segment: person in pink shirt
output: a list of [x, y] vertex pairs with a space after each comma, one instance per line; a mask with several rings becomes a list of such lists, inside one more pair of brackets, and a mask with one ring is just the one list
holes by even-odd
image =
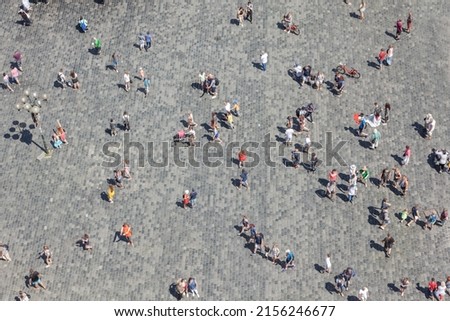
[[401, 19], [398, 19], [396, 23], [396, 35], [395, 39], [398, 40], [400, 40], [400, 36], [403, 30], [403, 23]]
[[18, 79], [19, 74], [19, 70], [15, 67], [11, 69], [11, 80], [16, 83], [18, 84], [16, 85], [20, 85], [20, 83]]
[[411, 154], [411, 151], [410, 146], [407, 145], [404, 152], [403, 153], [403, 157], [401, 163], [402, 166], [407, 165], [409, 162]]

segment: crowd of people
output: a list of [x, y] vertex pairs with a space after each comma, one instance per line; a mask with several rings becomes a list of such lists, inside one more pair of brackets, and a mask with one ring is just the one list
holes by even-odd
[[[312, 130], [306, 126], [308, 120], [313, 125], [313, 113], [317, 111], [317, 104], [310, 103], [297, 109], [294, 116], [288, 115], [286, 124], [284, 144], [295, 147], [291, 152], [292, 167], [297, 168], [302, 164], [301, 153], [306, 155], [303, 163], [310, 172], [315, 172], [320, 162], [315, 152], [310, 153], [312, 148], [311, 135]], [[268, 247], [262, 233], [244, 214], [238, 236], [245, 234], [247, 244], [253, 255], [258, 253], [275, 265], [280, 265], [284, 271], [296, 268], [293, 250], [287, 249], [283, 258], [277, 242]], [[352, 204], [357, 197], [358, 182], [368, 189], [372, 175], [367, 165], [358, 167], [353, 163], [339, 185], [340, 174], [336, 168], [329, 171], [325, 194], [330, 200], [335, 201], [338, 188], [342, 191], [347, 190], [347, 201]], [[373, 110], [367, 115], [361, 112], [355, 114], [353, 118], [357, 126], [355, 136], [370, 140], [368, 149], [375, 150], [380, 146], [382, 139], [381, 131], [378, 127], [391, 121], [391, 103], [385, 103], [383, 111], [375, 102]], [[212, 113], [209, 129], [213, 142], [223, 143], [220, 137], [220, 128], [235, 129], [234, 117], [239, 117], [241, 106], [238, 99], [224, 101], [224, 109]], [[418, 205], [414, 205], [410, 211], [403, 209], [399, 212], [400, 222], [406, 222], [406, 227], [414, 223], [431, 230], [434, 225], [443, 226], [448, 219], [448, 211], [445, 207], [440, 214], [435, 210], [420, 210]], [[408, 193], [410, 186], [409, 178], [396, 166], [385, 166], [379, 177], [377, 188], [387, 187], [405, 197]], [[293, 77], [302, 88], [306, 83], [316, 90], [322, 90], [326, 75], [321, 71], [313, 72], [311, 65], [295, 64], [292, 73]], [[116, 190], [125, 188], [124, 180], [132, 180], [129, 160], [125, 160], [120, 168], [116, 169], [105, 194], [107, 202], [114, 203]], [[3, 73], [4, 88], [14, 93], [15, 85], [20, 85], [19, 77], [23, 70], [22, 65], [23, 53], [16, 51], [12, 54], [15, 62], [10, 71]], [[199, 86], [202, 92], [201, 98], [207, 93], [213, 100], [219, 96], [220, 81], [217, 76], [207, 72], [201, 72]], [[186, 127], [178, 131], [173, 139], [175, 143], [182, 142], [194, 147], [197, 136], [193, 113], [189, 112], [187, 116]], [[246, 149], [240, 149], [236, 158], [240, 174], [235, 187], [239, 190], [243, 187], [250, 191], [249, 171], [246, 167], [247, 153]], [[174, 283], [176, 291], [180, 297], [199, 296], [196, 279], [191, 276], [188, 280], [181, 278]], [[337, 293], [343, 297], [356, 273], [353, 268], [349, 267], [334, 278]], [[446, 290], [450, 292], [450, 275], [446, 281], [437, 282], [433, 277], [428, 286], [430, 297], [440, 300], [444, 300]], [[69, 87], [75, 90], [80, 90], [80, 82], [75, 70], [69, 71], [70, 78], [66, 77], [62, 68], [56, 77], [62, 91]], [[444, 148], [433, 151], [434, 162], [439, 173], [450, 172], [450, 155]], [[53, 146], [56, 150], [68, 143], [65, 130], [58, 119], [51, 137]], [[130, 115], [125, 110], [122, 115], [122, 127], [111, 118], [109, 124], [110, 136], [117, 136], [117, 127], [126, 132], [130, 132]], [[385, 230], [390, 223], [389, 210], [392, 206], [385, 197], [381, 203], [379, 219], [379, 228]], [[237, 18], [241, 27], [246, 19], [252, 24], [254, 8], [253, 4], [250, 0], [246, 6], [238, 7]], [[194, 208], [197, 201], [197, 191], [193, 188], [182, 193], [181, 206], [185, 209]], [[115, 236], [114, 241], [122, 240], [133, 247], [131, 225], [125, 222]], [[387, 50], [382, 49], [378, 55], [379, 69], [382, 70], [384, 64], [392, 65], [393, 45], [389, 45]], [[424, 117], [424, 139], [431, 139], [436, 126], [436, 121], [430, 113]], [[27, 284], [35, 288], [47, 289], [42, 280], [42, 274], [32, 269], [29, 274]], [[138, 46], [141, 51], [150, 49], [153, 41], [151, 33], [139, 33]], [[23, 1], [19, 12], [25, 25], [31, 25], [31, 7], [28, 1]], [[382, 241], [386, 258], [391, 257], [395, 240], [389, 232]], [[43, 259], [47, 268], [53, 264], [53, 254], [48, 245], [44, 245], [38, 257]], [[401, 153], [399, 164], [402, 168], [411, 163], [412, 147], [408, 144]], [[335, 73], [335, 89], [338, 96], [343, 94], [345, 86], [345, 76], [339, 73]], [[140, 67], [137, 78], [143, 81], [145, 97], [149, 94], [150, 81]], [[88, 234], [84, 234], [79, 242], [80, 247], [87, 251], [91, 252], [93, 248]], [[123, 79], [125, 92], [131, 91], [132, 77], [128, 71], [124, 71]], [[286, 32], [290, 32], [292, 23], [292, 13], [284, 14], [282, 22]], [[84, 33], [90, 30], [87, 18], [81, 16], [77, 25], [80, 31]], [[411, 281], [407, 276], [400, 280], [399, 292], [403, 296]], [[11, 261], [7, 244], [0, 246], [0, 258], [6, 261]], [[121, 54], [114, 52], [111, 57], [112, 61], [111, 69], [117, 72]], [[92, 37], [92, 44], [96, 54], [101, 54], [102, 44], [100, 38]], [[263, 51], [260, 58], [262, 71], [267, 71], [268, 53]], [[396, 24], [396, 40], [400, 39], [404, 27], [400, 18]], [[323, 272], [332, 273], [331, 257], [329, 253], [326, 258]], [[300, 147], [295, 146], [293, 138], [305, 133], [305, 143]], [[368, 299], [368, 287], [363, 287], [358, 294], [358, 298], [363, 301]], [[359, 9], [359, 19], [365, 20], [366, 3], [362, 0]], [[412, 29], [412, 12], [408, 13], [406, 33], [410, 33]], [[21, 290], [17, 298], [21, 301], [28, 301], [30, 296]], [[35, 126], [39, 126], [39, 115], [34, 115]], [[372, 130], [368, 134], [369, 125]]]

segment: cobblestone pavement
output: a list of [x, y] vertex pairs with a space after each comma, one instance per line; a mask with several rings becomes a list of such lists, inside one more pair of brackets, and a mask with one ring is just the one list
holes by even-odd
[[[0, 47], [2, 68], [6, 71], [16, 48], [25, 54], [20, 86], [14, 85], [14, 93], [1, 90], [3, 138], [0, 142], [2, 178], [1, 242], [9, 244], [13, 262], [1, 262], [0, 300], [12, 300], [19, 290], [25, 289], [25, 277], [31, 267], [41, 272], [48, 291], [30, 290], [33, 300], [175, 300], [168, 288], [179, 277], [196, 276], [202, 300], [352, 300], [363, 285], [369, 288], [371, 300], [427, 300], [422, 290], [432, 276], [441, 281], [450, 271], [448, 226], [424, 230], [418, 226], [404, 227], [392, 213], [392, 224], [384, 231], [379, 230], [371, 213], [387, 195], [395, 212], [418, 203], [424, 208], [449, 208], [449, 175], [436, 173], [426, 161], [432, 147], [448, 147], [449, 99], [449, 8], [445, 1], [369, 1], [364, 22], [354, 17], [358, 1], [347, 7], [342, 1], [255, 1], [254, 21], [239, 28], [234, 22], [238, 1], [181, 1], [107, 0], [104, 6], [88, 0], [53, 0], [47, 5], [36, 5], [32, 14], [35, 23], [29, 28], [18, 24], [16, 0], [0, 2]], [[286, 117], [303, 104], [314, 101], [320, 107], [314, 124], [310, 124], [312, 140], [326, 146], [326, 132], [332, 132], [332, 147], [342, 140], [347, 142], [339, 152], [347, 164], [367, 165], [375, 178], [384, 166], [393, 166], [407, 143], [412, 147], [412, 160], [402, 171], [411, 179], [410, 193], [404, 199], [388, 189], [379, 189], [371, 182], [367, 188], [360, 185], [354, 206], [343, 201], [344, 193], [339, 192], [336, 203], [322, 197], [328, 170], [335, 168], [344, 173], [348, 167], [333, 160], [320, 166], [315, 174], [283, 165], [283, 158], [289, 158], [290, 150], [272, 148], [273, 167], [263, 164], [263, 150], [255, 149], [261, 164], [249, 170], [250, 191], [238, 191], [231, 183], [240, 176], [237, 166], [175, 166], [174, 155], [186, 161], [189, 149], [181, 148], [174, 154], [170, 146], [167, 167], [150, 166], [147, 146], [144, 154], [132, 146], [129, 157], [134, 179], [125, 182], [125, 189], [117, 191], [114, 205], [106, 202], [103, 195], [112, 174], [111, 159], [103, 154], [103, 146], [110, 141], [120, 143], [116, 150], [123, 154], [124, 131], [111, 138], [106, 131], [110, 117], [118, 122], [125, 109], [131, 116], [131, 131], [128, 139], [139, 143], [155, 142], [154, 161], [163, 159], [162, 141], [170, 141], [191, 109], [198, 124], [209, 123], [211, 112], [222, 110], [224, 100], [239, 99], [242, 109], [234, 130], [220, 129], [224, 142], [261, 142], [267, 132], [278, 147]], [[50, 95], [43, 108], [43, 129], [48, 140], [58, 118], [66, 128], [69, 142], [49, 158], [38, 161], [42, 145], [38, 129], [30, 129], [31, 116], [15, 108], [25, 88]], [[341, 60], [362, 73], [360, 80], [348, 79], [346, 92], [339, 99], [327, 90], [317, 91], [307, 86], [301, 89], [286, 73], [295, 61], [324, 72], [328, 81], [333, 81], [333, 70]], [[285, 273], [245, 247], [245, 238], [236, 236], [241, 214], [246, 213], [269, 242], [278, 242], [282, 250], [291, 249], [296, 254], [297, 270]], [[351, 116], [357, 112], [370, 113], [375, 101], [393, 105], [391, 123], [380, 127], [382, 138], [378, 150], [366, 149], [349, 128], [355, 127]], [[200, 69], [215, 73], [221, 81], [219, 99], [199, 98], [201, 91], [195, 87]], [[330, 290], [336, 273], [351, 265], [358, 274], [344, 298]], [[76, 70], [82, 86], [79, 91], [54, 87], [58, 69]], [[124, 69], [135, 75], [142, 66], [152, 81], [149, 96], [144, 99], [142, 81], [135, 78], [129, 93], [122, 88]], [[437, 128], [431, 141], [424, 140], [415, 129], [429, 111], [437, 118]], [[392, 36], [398, 16], [405, 20], [411, 7], [414, 15], [413, 31], [396, 42]], [[394, 45], [394, 64], [380, 72], [374, 65], [376, 54], [390, 44]], [[123, 222], [129, 222], [134, 230], [135, 247], [111, 241]], [[302, 30], [299, 37], [284, 33], [277, 24], [288, 9]], [[198, 206], [193, 210], [184, 210], [176, 204], [185, 189], [198, 189]], [[155, 37], [150, 51], [142, 53], [136, 45], [139, 33], [150, 31]], [[379, 245], [388, 231], [396, 240], [391, 259], [386, 259]], [[53, 250], [54, 264], [48, 268], [36, 256], [45, 243]], [[95, 248], [92, 253], [84, 252], [74, 244], [87, 231]], [[393, 289], [405, 275], [412, 279], [412, 285], [403, 299]], [[331, 252], [334, 272], [330, 275], [317, 273], [327, 254]], [[268, 71], [264, 73], [254, 66], [263, 50], [269, 53]], [[215, 152], [205, 128], [198, 126], [199, 144]], [[80, 15], [87, 17], [91, 28], [86, 35], [74, 29]], [[101, 56], [90, 54], [92, 37], [100, 37], [103, 43]], [[106, 68], [114, 51], [121, 53], [118, 73]], [[325, 148], [315, 149], [321, 160], [326, 158]], [[230, 162], [230, 154], [217, 159]], [[304, 135], [298, 136], [295, 143], [303, 143]], [[195, 156], [201, 160], [201, 150], [197, 147]]]

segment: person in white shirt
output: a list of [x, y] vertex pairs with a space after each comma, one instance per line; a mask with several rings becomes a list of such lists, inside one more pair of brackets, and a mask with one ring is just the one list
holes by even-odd
[[260, 58], [261, 60], [261, 67], [263, 71], [266, 71], [267, 64], [268, 60], [268, 56], [267, 52], [263, 51]]
[[360, 301], [367, 301], [368, 297], [368, 289], [367, 287], [363, 287], [363, 288], [359, 290], [358, 297]]
[[287, 128], [285, 132], [286, 138], [285, 142], [287, 146], [291, 146], [292, 144], [293, 137], [294, 133], [294, 129], [292, 128]]

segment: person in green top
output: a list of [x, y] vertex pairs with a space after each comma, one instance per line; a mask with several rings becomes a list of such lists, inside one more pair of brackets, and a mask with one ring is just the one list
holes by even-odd
[[376, 149], [381, 138], [381, 133], [376, 129], [374, 129], [372, 134], [370, 138], [371, 144], [372, 144], [370, 148], [372, 149]]
[[366, 188], [369, 177], [370, 174], [369, 171], [365, 165], [363, 168], [359, 170], [359, 172], [358, 181], [362, 182], [365, 186]]
[[94, 48], [96, 54], [99, 55], [101, 52], [101, 43], [100, 39], [96, 38], [93, 38], [93, 42], [92, 44]]

